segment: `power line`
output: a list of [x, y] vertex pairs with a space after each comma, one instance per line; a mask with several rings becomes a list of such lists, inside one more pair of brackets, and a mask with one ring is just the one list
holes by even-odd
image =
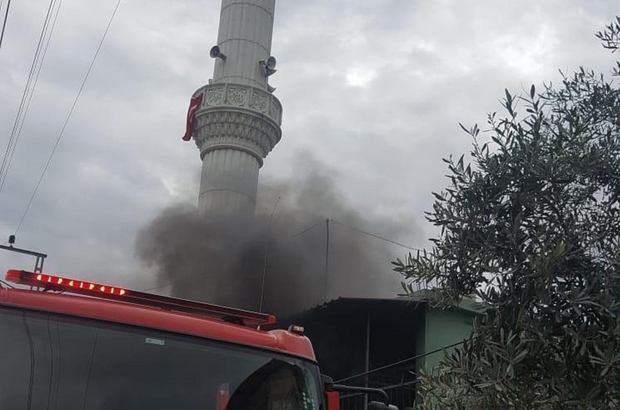
[[320, 221], [303, 230], [291, 236], [291, 238], [294, 238], [298, 236], [302, 235], [307, 232], [313, 229], [324, 222], [323, 220]]
[[337, 220], [331, 219], [330, 220], [350, 229], [359, 233], [373, 237], [377, 239], [381, 240], [397, 245], [406, 249], [418, 251], [423, 251], [423, 249], [408, 246], [393, 240], [362, 230], [362, 229], [351, 226]]
[[[46, 16], [44, 21], [27, 80], [9, 139], [0, 170], [0, 178], [3, 182], [0, 186], [0, 192], [4, 184], [4, 179], [8, 170], [18, 139], [19, 139], [18, 130], [20, 131], [26, 116], [38, 77], [43, 61], [44, 57], [40, 59], [42, 46], [46, 37], [53, 8], [56, 0], [50, 0]], [[35, 80], [35, 85], [31, 87], [34, 76], [36, 70], [38, 76]]]
[[[381, 386], [380, 389], [387, 392], [387, 391], [391, 390], [405, 387], [412, 386], [422, 381], [420, 380], [423, 380], [419, 378], [408, 382], [403, 382], [386, 386]], [[340, 399], [344, 399], [357, 397], [366, 395], [368, 393], [350, 393], [352, 394], [348, 394], [342, 395], [341, 394]]]
[[[406, 249], [417, 251], [424, 251], [424, 249], [409, 246], [388, 238], [383, 237], [379, 235], [349, 225], [337, 220], [329, 218], [330, 220], [359, 233], [373, 237], [377, 239], [385, 241], [396, 245]], [[305, 233], [325, 221], [325, 216], [321, 216], [321, 215], [304, 210], [302, 208], [296, 207], [294, 211], [299, 212], [306, 214], [310, 216], [321, 218], [322, 220], [313, 225], [308, 228], [301, 231], [297, 233], [290, 238], [293, 238], [299, 236]], [[290, 199], [289, 197], [280, 195], [284, 200]]]
[[[2, 43], [4, 38], [5, 30], [9, 13], [10, 6], [11, 2], [11, 0], [8, 0], [4, 18], [2, 28], [0, 35], [0, 48], [1, 50]], [[0, 9], [1, 7], [1, 2], [0, 4]]]
[[[16, 148], [20, 138], [21, 134], [29, 109], [38, 81], [49, 46], [58, 17], [59, 12], [62, 5], [62, 0], [60, 0], [54, 14], [54, 19], [48, 34], [44, 33], [43, 38], [47, 37], [45, 47], [42, 55], [39, 61], [37, 70], [32, 87], [30, 89], [27, 98], [27, 102], [21, 118], [17, 132], [14, 137], [14, 141], [10, 155], [0, 179], [0, 192], [2, 192], [12, 161]], [[52, 6], [52, 10], [54, 9], [56, 0], [54, 0], [54, 5]], [[37, 49], [40, 56], [40, 48]], [[36, 61], [37, 55], [36, 53], [34, 62]], [[49, 19], [48, 18], [46, 27], [49, 23]], [[45, 32], [47, 32], [47, 28], [45, 27]]]
[[56, 140], [53, 148], [32, 194], [14, 234], [17, 234], [25, 219], [32, 203], [36, 195], [53, 157], [62, 138], [74, 110], [78, 102], [83, 89], [95, 63], [98, 55], [109, 31], [111, 25], [122, 0], [118, 0], [106, 27], [92, 60], [82, 82], [60, 132]]
[[14, 143], [17, 131], [20, 123], [27, 98], [31, 89], [32, 80], [38, 63], [41, 50], [47, 30], [51, 13], [55, 0], [50, 0], [50, 1], [37, 46], [31, 66], [28, 77], [13, 126], [7, 145], [7, 147], [0, 168], [0, 177], [3, 177], [6, 170], [7, 162], [14, 147]]
[[324, 300], [328, 300], [327, 298], [328, 294], [329, 276], [329, 261], [330, 239], [330, 232], [329, 225], [330, 219], [328, 218], [325, 220], [326, 224], [326, 235], [325, 240], [326, 238], [325, 247], [325, 269], [324, 273], [325, 277], [324, 290]]
[[265, 236], [265, 244], [264, 253], [263, 268], [261, 284], [261, 290], [259, 308], [259, 312], [262, 313], [264, 297], [265, 283], [267, 270], [268, 252], [269, 239], [271, 232], [271, 226], [276, 209], [279, 202], [282, 196], [279, 196], [275, 203], [268, 222], [266, 235]]
[[464, 343], [466, 341], [462, 339], [462, 341], [447, 345], [437, 349], [405, 359], [365, 372], [354, 375], [334, 382], [335, 383], [339, 383], [367, 375], [396, 366], [425, 357], [429, 355], [437, 353], [450, 348], [458, 346]]
[[[376, 238], [411, 250], [423, 251], [422, 249], [410, 247], [392, 240], [348, 225], [336, 220], [330, 218], [326, 220], [321, 220], [313, 224], [291, 236], [291, 239], [302, 235], [308, 232], [327, 221], [336, 222], [356, 232]], [[171, 286], [181, 278], [170, 281], [168, 284], [141, 290], [143, 292], [153, 291]], [[327, 278], [328, 272], [329, 244], [326, 237], [326, 261], [325, 274]], [[327, 228], [325, 229], [329, 230], [329, 223], [326, 223]], [[279, 200], [277, 200], [276, 207]], [[275, 205], [274, 207], [274, 213], [275, 211]]]
[[281, 198], [281, 202], [284, 206], [288, 208], [290, 212], [301, 213], [313, 218], [319, 218], [324, 221], [325, 217], [324, 215], [309, 211], [298, 205], [299, 201], [295, 195], [291, 194], [277, 193], [277, 192], [270, 196], [275, 199], [277, 194]]
[[[10, 140], [14, 139], [7, 162], [3, 161], [3, 173], [0, 169], [0, 192], [2, 192], [12, 161], [26, 118], [30, 106], [38, 81], [45, 57], [47, 53], [52, 35], [57, 22], [58, 16], [63, 0], [60, 0], [54, 14], [54, 18], [48, 35], [47, 30], [49, 26], [49, 18], [46, 18], [39, 45], [37, 49], [25, 91], [27, 102], [22, 115], [23, 101], [24, 97], [22, 97], [22, 103], [18, 112]], [[28, 86], [31, 81], [33, 72], [32, 68], [35, 67], [39, 54], [41, 57], [38, 62], [38, 66], [32, 87]], [[42, 56], [40, 53], [41, 39], [45, 39], [45, 47]], [[53, 0], [53, 4], [50, 2], [51, 7], [48, 11], [48, 17], [50, 16], [49, 11], [54, 9], [56, 0]], [[19, 124], [15, 134], [15, 124]], [[5, 160], [7, 154], [5, 152]]]

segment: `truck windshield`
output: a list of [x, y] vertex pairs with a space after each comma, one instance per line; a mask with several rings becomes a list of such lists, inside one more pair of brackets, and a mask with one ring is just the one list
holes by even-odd
[[124, 409], [209, 410], [238, 410], [245, 409], [268, 410], [320, 410], [321, 404], [317, 379], [318, 372], [314, 364], [306, 361], [260, 350], [171, 333], [36, 312], [0, 308], [0, 351], [2, 355], [0, 371], [0, 409], [120, 410]]

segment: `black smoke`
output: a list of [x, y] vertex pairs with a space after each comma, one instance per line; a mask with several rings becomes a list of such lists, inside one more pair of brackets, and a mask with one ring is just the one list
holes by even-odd
[[[406, 251], [357, 230], [361, 229], [390, 238], [400, 237], [412, 231], [413, 223], [398, 216], [394, 218], [360, 214], [341, 194], [333, 178], [324, 173], [308, 172], [287, 182], [276, 182], [260, 185], [256, 219], [252, 225], [235, 220], [201, 218], [194, 206], [178, 205], [167, 209], [140, 231], [137, 240], [137, 254], [143, 263], [157, 272], [159, 284], [174, 296], [255, 310], [260, 308], [264, 276], [263, 311], [285, 316], [338, 297], [389, 297], [398, 294], [400, 278], [391, 271], [390, 261]], [[326, 243], [329, 229], [329, 248]]]

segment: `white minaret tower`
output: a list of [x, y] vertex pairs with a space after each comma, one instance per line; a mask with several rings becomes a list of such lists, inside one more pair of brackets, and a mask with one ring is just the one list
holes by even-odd
[[282, 105], [271, 93], [275, 90], [268, 85], [268, 76], [275, 72], [275, 58], [271, 57], [271, 47], [274, 18], [275, 0], [222, 0], [221, 12], [217, 45], [212, 48], [210, 54], [215, 60], [213, 79], [195, 93], [193, 97], [202, 96], [202, 100], [196, 111], [193, 127], [193, 136], [203, 161], [198, 206], [201, 214], [215, 217], [225, 215], [251, 219], [254, 214], [259, 171], [264, 159], [281, 138]]

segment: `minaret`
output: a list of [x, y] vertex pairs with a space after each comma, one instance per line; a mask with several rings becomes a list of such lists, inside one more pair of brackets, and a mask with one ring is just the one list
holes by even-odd
[[215, 217], [228, 215], [237, 218], [252, 218], [254, 214], [259, 171], [264, 159], [281, 138], [282, 105], [271, 93], [275, 90], [268, 85], [268, 77], [275, 72], [275, 58], [271, 57], [271, 47], [274, 18], [275, 0], [222, 0], [218, 39], [210, 54], [215, 60], [213, 79], [194, 94], [194, 98], [201, 97], [193, 123], [193, 136], [203, 161], [198, 206], [201, 214]]

